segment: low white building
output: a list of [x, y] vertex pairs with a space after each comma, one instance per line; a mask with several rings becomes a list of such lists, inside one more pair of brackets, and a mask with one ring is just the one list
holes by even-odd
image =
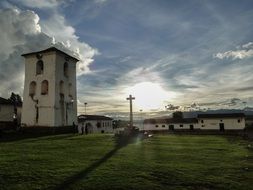
[[167, 117], [161, 118], [157, 118], [145, 119], [144, 122], [144, 131], [159, 131], [180, 130], [192, 130], [196, 129], [205, 130], [215, 130], [219, 131], [232, 130], [243, 130], [245, 127], [245, 115], [242, 113], [219, 113], [215, 114], [198, 114], [197, 118], [171, 118]]
[[20, 124], [21, 114], [21, 110], [22, 106], [17, 104], [16, 109], [13, 103], [10, 100], [0, 97], [0, 127], [7, 127], [11, 124], [13, 124], [15, 118], [18, 124], [19, 122]]
[[172, 118], [166, 117], [168, 118], [157, 118], [145, 119], [144, 122], [144, 131], [160, 131], [177, 130], [182, 130], [184, 129], [193, 130], [198, 127], [197, 119], [195, 118]]
[[227, 130], [241, 130], [245, 128], [245, 117], [244, 113], [224, 113], [222, 114], [198, 114], [197, 118], [198, 120], [199, 128], [202, 130], [218, 130], [222, 131]]
[[78, 132], [82, 134], [87, 133], [85, 134], [94, 133], [112, 133], [113, 131], [113, 127], [112, 123], [113, 119], [105, 116], [97, 115], [82, 115], [78, 116]]

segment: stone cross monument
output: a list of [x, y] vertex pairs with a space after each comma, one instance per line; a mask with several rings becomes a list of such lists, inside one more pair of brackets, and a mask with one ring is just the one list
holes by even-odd
[[129, 97], [125, 99], [130, 101], [130, 124], [129, 126], [132, 130], [133, 126], [133, 119], [132, 106], [132, 100], [136, 100], [134, 99], [136, 98], [131, 96], [133, 95], [129, 95]]

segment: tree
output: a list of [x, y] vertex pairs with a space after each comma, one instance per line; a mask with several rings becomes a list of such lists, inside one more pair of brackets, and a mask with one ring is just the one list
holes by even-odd
[[20, 96], [19, 95], [12, 92], [10, 98], [8, 100], [13, 104], [14, 108], [13, 123], [16, 128], [18, 125], [17, 110], [17, 106], [21, 106], [22, 104], [22, 100]]
[[118, 124], [119, 120], [113, 120], [112, 123], [113, 129], [114, 129], [118, 128]]
[[19, 94], [16, 94], [12, 92], [10, 98], [9, 99], [14, 105], [15, 106], [22, 105], [22, 100]]

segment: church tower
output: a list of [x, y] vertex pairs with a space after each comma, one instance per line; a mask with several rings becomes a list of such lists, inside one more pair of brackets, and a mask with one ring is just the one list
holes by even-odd
[[49, 127], [68, 126], [73, 125], [73, 123], [77, 124], [77, 109], [76, 86], [76, 64], [79, 60], [54, 47], [52, 47], [41, 51], [29, 53], [21, 55], [25, 58], [25, 78], [23, 98], [23, 102], [21, 123], [23, 126], [32, 127], [41, 126]]

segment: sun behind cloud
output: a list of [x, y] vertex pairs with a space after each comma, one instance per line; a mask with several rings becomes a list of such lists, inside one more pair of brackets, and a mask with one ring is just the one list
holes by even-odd
[[126, 96], [128, 96], [130, 94], [134, 96], [135, 97], [134, 104], [138, 109], [142, 109], [146, 111], [148, 111], [152, 109], [159, 109], [164, 107], [166, 101], [168, 101], [175, 97], [175, 93], [172, 92], [170, 93], [166, 91], [162, 88], [160, 84], [151, 82], [140, 82], [142, 83], [138, 83], [131, 87], [126, 88], [125, 91]]

